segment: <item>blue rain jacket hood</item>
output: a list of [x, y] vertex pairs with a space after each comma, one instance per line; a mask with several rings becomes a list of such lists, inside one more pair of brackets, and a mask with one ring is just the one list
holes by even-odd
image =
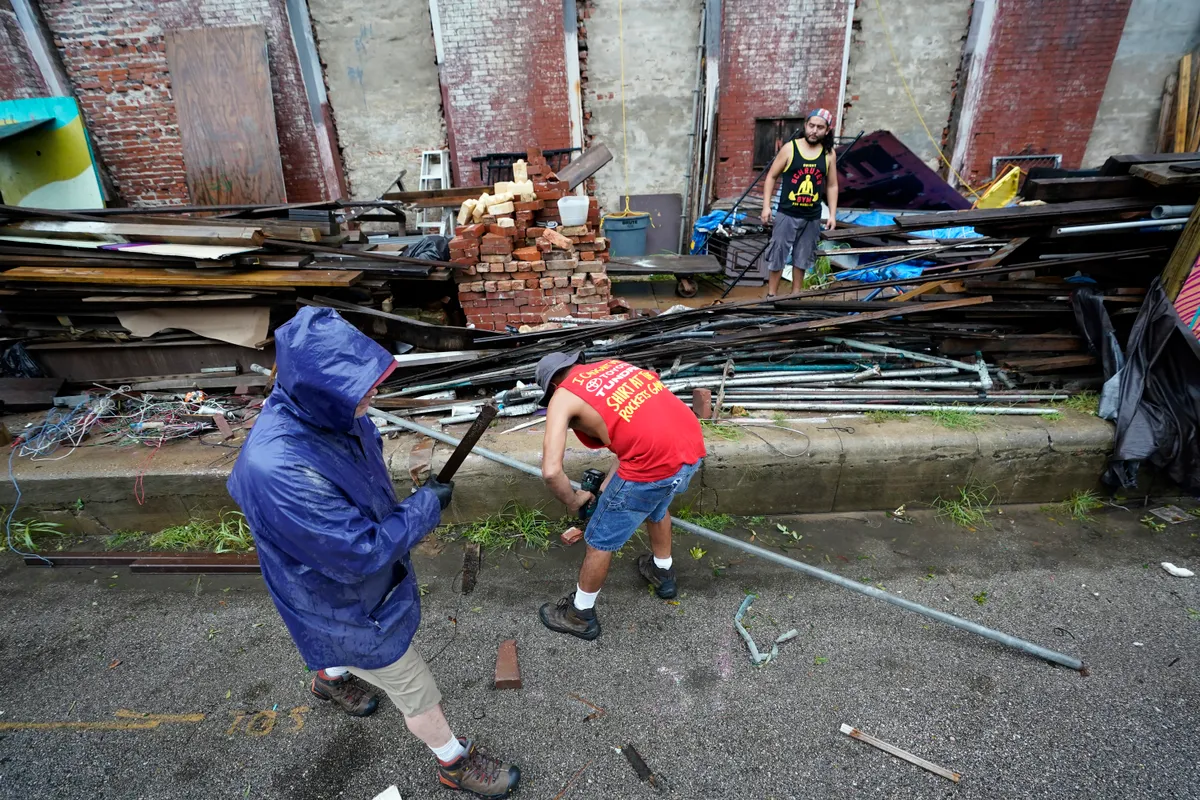
[[245, 515], [254, 537], [266, 586], [309, 669], [342, 666], [376, 669], [397, 661], [408, 648], [420, 621], [419, 592], [408, 551], [437, 526], [441, 513], [436, 495], [424, 488], [398, 504], [382, 452], [382, 438], [368, 417], [354, 417], [357, 404], [394, 363], [388, 352], [328, 308], [306, 307], [276, 331], [277, 381], [245, 443], [226, 487]]

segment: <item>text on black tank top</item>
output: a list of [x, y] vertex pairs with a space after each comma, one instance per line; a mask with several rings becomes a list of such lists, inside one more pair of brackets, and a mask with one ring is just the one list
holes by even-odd
[[800, 149], [797, 140], [791, 142], [793, 150], [790, 165], [781, 184], [778, 208], [780, 212], [792, 217], [804, 219], [820, 219], [821, 199], [825, 189], [827, 164], [825, 146], [822, 144], [817, 155], [811, 159], [805, 158]]

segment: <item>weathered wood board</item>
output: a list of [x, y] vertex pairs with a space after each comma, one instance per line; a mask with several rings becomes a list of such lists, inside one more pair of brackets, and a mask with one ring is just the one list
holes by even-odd
[[272, 97], [266, 37], [262, 26], [247, 26], [170, 30], [166, 32], [166, 50], [182, 143], [187, 181], [193, 204], [205, 205], [283, 203], [287, 201]]

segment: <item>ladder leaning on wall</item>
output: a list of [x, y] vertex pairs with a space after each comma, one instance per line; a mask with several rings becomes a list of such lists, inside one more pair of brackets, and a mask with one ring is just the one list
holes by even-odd
[[[429, 190], [450, 188], [450, 175], [449, 150], [422, 151], [421, 164], [418, 189]], [[438, 234], [450, 237], [454, 235], [454, 216], [439, 208], [422, 208], [417, 226], [422, 234]]]

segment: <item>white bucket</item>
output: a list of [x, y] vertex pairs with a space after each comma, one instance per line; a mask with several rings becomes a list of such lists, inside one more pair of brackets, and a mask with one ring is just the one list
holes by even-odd
[[581, 226], [586, 224], [589, 207], [589, 198], [585, 196], [570, 195], [557, 199], [558, 207], [563, 226]]

